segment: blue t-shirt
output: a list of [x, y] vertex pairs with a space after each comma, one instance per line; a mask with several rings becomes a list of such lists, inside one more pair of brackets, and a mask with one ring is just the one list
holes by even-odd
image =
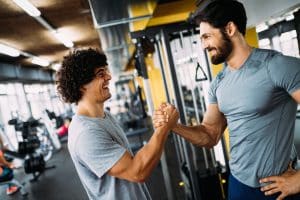
[[151, 199], [147, 188], [145, 184], [132, 182], [114, 177], [107, 174], [107, 171], [113, 167], [116, 163], [124, 154], [127, 151], [131, 152], [127, 138], [115, 119], [109, 114], [109, 113], [105, 113], [105, 118], [94, 118], [78, 115], [74, 116], [70, 125], [69, 128], [68, 148], [72, 159], [81, 181], [90, 199], [95, 200], [147, 200]]
[[300, 60], [296, 58], [285, 56], [273, 50], [254, 49], [244, 64], [237, 70], [232, 70], [226, 66], [216, 77], [212, 83], [209, 92], [209, 104], [218, 104], [219, 110], [223, 113], [227, 120], [230, 136], [230, 159], [229, 163], [232, 175], [241, 182], [252, 187], [260, 187], [259, 179], [265, 177], [272, 175], [277, 175], [283, 172], [287, 169], [290, 159], [291, 149], [293, 144], [295, 119], [297, 108], [297, 104], [291, 96], [292, 93], [300, 88]]

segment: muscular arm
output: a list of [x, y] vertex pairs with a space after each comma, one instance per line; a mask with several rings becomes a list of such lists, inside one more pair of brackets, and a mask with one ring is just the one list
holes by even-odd
[[158, 162], [162, 153], [165, 142], [167, 138], [167, 130], [163, 128], [160, 128], [155, 131], [153, 135], [147, 144], [140, 150], [137, 153], [133, 158], [130, 153], [126, 152], [122, 157], [117, 163], [117, 164], [110, 169], [108, 173], [109, 175], [135, 182], [144, 182], [150, 175], [152, 171]]
[[217, 104], [210, 104], [208, 107], [207, 111], [205, 114], [203, 121], [200, 125], [196, 126], [186, 126], [179, 124], [177, 124], [173, 130], [176, 133], [192, 143], [198, 146], [210, 148], [217, 144], [227, 125], [227, 122], [223, 114], [220, 112]]
[[174, 126], [178, 119], [178, 115], [177, 111], [173, 107], [173, 113], [171, 113], [172, 117], [166, 125], [156, 129], [149, 141], [142, 149], [138, 151], [136, 155], [133, 158], [129, 152], [125, 152], [125, 154], [121, 158], [108, 172], [109, 175], [135, 182], [144, 182], [148, 178], [155, 167], [159, 161], [168, 135], [168, 131]]

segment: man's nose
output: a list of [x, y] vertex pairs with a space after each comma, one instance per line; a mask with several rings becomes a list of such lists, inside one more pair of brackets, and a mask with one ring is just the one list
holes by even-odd
[[106, 79], [107, 80], [111, 80], [112, 77], [110, 72], [106, 72], [105, 80]]
[[209, 47], [208, 46], [207, 42], [203, 42], [205, 41], [201, 42], [201, 46], [203, 50], [205, 50]]

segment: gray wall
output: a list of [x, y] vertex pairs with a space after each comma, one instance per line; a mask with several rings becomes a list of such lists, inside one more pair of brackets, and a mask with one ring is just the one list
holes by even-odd
[[248, 27], [252, 27], [257, 25], [269, 19], [273, 16], [276, 17], [282, 13], [282, 14], [286, 12], [288, 10], [295, 6], [300, 6], [300, 4], [299, 0], [238, 0], [244, 4], [247, 13], [248, 19]]

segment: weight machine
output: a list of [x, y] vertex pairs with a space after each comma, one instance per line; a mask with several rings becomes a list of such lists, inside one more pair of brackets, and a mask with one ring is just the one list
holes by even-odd
[[[137, 61], [141, 67], [142, 75], [147, 74], [144, 58], [143, 40], [147, 40], [151, 42], [155, 49], [155, 57], [158, 61], [164, 84], [165, 93], [168, 101], [176, 106], [180, 114], [180, 123], [187, 125], [195, 125], [200, 123], [206, 108], [207, 96], [207, 89], [212, 78], [209, 66], [210, 64], [205, 51], [200, 48], [201, 43], [199, 39], [197, 28], [193, 25], [184, 22], [148, 28], [145, 30], [131, 33], [131, 37], [136, 39], [137, 57]], [[167, 194], [169, 199], [175, 193], [172, 189], [178, 179], [180, 179], [184, 188], [184, 195], [185, 199], [201, 200], [202, 199], [218, 200], [225, 199], [226, 185], [226, 177], [228, 170], [228, 162], [223, 139], [215, 148], [209, 149], [196, 147], [174, 133], [172, 139], [167, 141], [166, 158], [169, 163], [174, 157], [174, 152], [170, 152], [170, 149], [176, 152], [177, 165], [177, 169], [170, 169], [162, 173], [171, 173], [169, 180], [165, 178]], [[168, 169], [168, 166], [164, 166], [163, 169]], [[147, 80], [148, 76], [142, 76]], [[179, 178], [177, 173], [179, 170]]]
[[[46, 166], [46, 161], [43, 155], [49, 155], [50, 150], [52, 156], [52, 148], [50, 147], [43, 150], [45, 140], [42, 139], [43, 135], [38, 135], [37, 131], [37, 127], [44, 126], [39, 121], [32, 118], [26, 121], [22, 121], [16, 118], [9, 120], [8, 124], [13, 125], [16, 131], [21, 133], [21, 139], [18, 143], [18, 152], [8, 151], [5, 152], [6, 155], [19, 158], [24, 160], [24, 172], [28, 174], [32, 173], [33, 177], [30, 182], [37, 181], [40, 175], [46, 170], [55, 168], [55, 166]], [[50, 157], [46, 158], [50, 160]]]

